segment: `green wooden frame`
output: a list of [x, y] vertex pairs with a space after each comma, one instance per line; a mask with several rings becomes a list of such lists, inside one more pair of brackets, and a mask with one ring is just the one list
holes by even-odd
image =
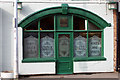
[[[42, 10], [34, 13], [30, 15], [21, 21], [18, 26], [23, 28], [23, 29], [27, 27], [28, 27], [29, 24], [34, 21], [38, 20], [38, 30], [24, 30], [26, 31], [22, 30], [25, 32], [38, 32], [38, 37], [39, 43], [38, 41], [39, 46], [38, 44], [39, 48], [40, 48], [40, 33], [43, 32], [53, 32], [54, 34], [54, 47], [55, 45], [54, 51], [55, 52], [53, 53], [57, 53], [56, 48], [57, 46], [55, 44], [58, 42], [56, 42], [57, 38], [56, 37], [57, 31], [60, 32], [65, 30], [57, 30], [56, 28], [57, 24], [56, 26], [57, 15], [58, 13], [62, 15], [70, 14], [72, 16], [71, 20], [72, 18], [72, 22], [73, 20], [73, 15], [86, 19], [86, 20], [91, 22], [101, 29], [102, 30], [87, 30], [89, 29], [85, 30], [73, 30], [73, 23], [71, 23], [72, 27], [72, 29], [70, 30], [65, 31], [68, 32], [72, 32], [72, 39], [73, 37], [73, 32], [86, 32], [87, 34], [87, 56], [83, 58], [79, 58], [77, 57], [72, 59], [75, 61], [91, 61], [102, 60], [106, 60], [106, 58], [104, 58], [104, 28], [107, 27], [111, 26], [110, 23], [108, 23], [103, 19], [97, 15], [91, 12], [80, 8], [70, 7], [66, 5], [62, 5], [62, 7], [55, 7]], [[88, 33], [91, 32], [95, 32], [93, 31], [98, 32], [96, 31], [103, 33], [101, 34], [102, 38], [101, 37], [102, 41], [102, 50], [101, 54], [102, 52], [101, 56], [97, 57], [88, 57]], [[54, 15], [54, 30], [39, 30], [40, 28], [40, 20], [46, 16], [48, 16], [49, 15]], [[57, 57], [57, 56], [58, 55], [54, 54], [54, 57], [52, 58], [40, 58], [40, 49], [39, 50], [39, 54], [38, 58], [33, 58], [23, 59], [22, 62], [55, 62]], [[72, 51], [73, 53], [73, 48]], [[64, 9], [65, 8], [67, 9]], [[66, 10], [68, 11], [65, 11]]]
[[[81, 17], [89, 20], [100, 28], [103, 29], [106, 27], [110, 27], [111, 25], [111, 24], [106, 22], [104, 19], [93, 13], [87, 10], [80, 8], [72, 7], [64, 5], [61, 5], [63, 6], [49, 8], [38, 11], [28, 16], [20, 22], [19, 22], [18, 26], [24, 28], [25, 27], [33, 21], [34, 21], [45, 16], [53, 14], [68, 14], [80, 15]], [[67, 13], [66, 12], [65, 10], [67, 10]], [[66, 8], [67, 7], [67, 9], [63, 9]]]

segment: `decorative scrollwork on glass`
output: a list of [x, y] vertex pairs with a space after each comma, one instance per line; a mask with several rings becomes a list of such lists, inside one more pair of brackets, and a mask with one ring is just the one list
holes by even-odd
[[44, 57], [42, 58], [47, 57], [53, 57], [54, 55], [54, 39], [48, 36], [44, 36], [46, 37], [41, 38], [41, 57]]
[[32, 36], [30, 36], [24, 39], [24, 58], [34, 58], [38, 57], [38, 39]]
[[75, 57], [79, 57], [86, 56], [87, 45], [86, 42], [86, 38], [85, 38], [80, 35], [74, 39], [74, 55]]
[[63, 37], [62, 35], [59, 39], [59, 57], [68, 57], [70, 52], [70, 42], [69, 38], [63, 35]]

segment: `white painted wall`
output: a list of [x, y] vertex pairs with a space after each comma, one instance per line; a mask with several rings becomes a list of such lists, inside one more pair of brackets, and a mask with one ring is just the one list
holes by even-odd
[[18, 42], [19, 47], [18, 45], [19, 49], [18, 51], [19, 53], [19, 74], [21, 75], [34, 74], [55, 74], [55, 62], [48, 62], [34, 63], [22, 63], [23, 57], [23, 52], [22, 54], [23, 50], [22, 45], [23, 47], [22, 43], [23, 39], [22, 38], [22, 29], [20, 26], [18, 29], [19, 37], [18, 35], [18, 40], [19, 44]]
[[[74, 73], [92, 72], [113, 72], [113, 11], [111, 10], [107, 10], [109, 9], [105, 6], [109, 6], [105, 4], [69, 4], [69, 6], [77, 7], [85, 9], [90, 11], [98, 15], [107, 21], [107, 22], [112, 24], [112, 26], [111, 27], [107, 27], [104, 31], [104, 55], [106, 59], [107, 57], [107, 60], [105, 61], [88, 61], [74, 62]], [[57, 6], [61, 6], [61, 4], [59, 3], [56, 4], [52, 3], [47, 4], [43, 3], [36, 3], [38, 4], [32, 3], [23, 3], [23, 9], [20, 11], [19, 16], [19, 21], [20, 21], [29, 15], [37, 11], [47, 8]], [[39, 63], [32, 65], [34, 64], [33, 63], [29, 64], [27, 64], [19, 63], [22, 65], [19, 65], [20, 68], [24, 67], [23, 69], [28, 69], [27, 65], [33, 66], [36, 65], [41, 65], [42, 63], [37, 64]], [[28, 72], [29, 75], [29, 69], [28, 71], [26, 70], [23, 71], [22, 69], [20, 69], [20, 74], [25, 72], [27, 74], [26, 72]], [[51, 69], [55, 70], [55, 66], [52, 66]], [[36, 73], [33, 69], [32, 71], [35, 73]], [[41, 74], [44, 72], [39, 73]], [[22, 53], [23, 52], [19, 53], [22, 54]], [[20, 62], [22, 60], [21, 58]], [[36, 67], [35, 67], [36, 69], [38, 68]], [[21, 48], [22, 50], [22, 47]], [[22, 58], [22, 55], [21, 56]], [[49, 64], [48, 65], [49, 67]], [[24, 66], [25, 65], [27, 66]], [[22, 73], [21, 71], [22, 70]]]
[[12, 50], [13, 46], [12, 44], [13, 42], [13, 38], [12, 40], [13, 33], [12, 35], [13, 25], [12, 27], [13, 19], [13, 4], [11, 3], [0, 3], [1, 6], [0, 7], [2, 10], [2, 27], [1, 31], [2, 29], [2, 34], [1, 38], [2, 42], [2, 71], [10, 71], [14, 68], [12, 67], [13, 65], [13, 60], [12, 62], [13, 54], [13, 48]]
[[[108, 10], [108, 8], [106, 4], [72, 4], [72, 3], [68, 5], [70, 6], [77, 7], [85, 9], [90, 11], [98, 15], [104, 19], [109, 23], [112, 23], [112, 27], [107, 27], [104, 31], [104, 54], [107, 59], [106, 61], [87, 61], [89, 62], [84, 61], [78, 62], [74, 62], [74, 73], [89, 72], [112, 72], [113, 70], [113, 25], [113, 12], [112, 10]], [[2, 28], [0, 24], [0, 37], [2, 34], [2, 43], [0, 40], [0, 44], [3, 44], [1, 45], [0, 46], [0, 50], [2, 54], [2, 63], [3, 71], [6, 71], [13, 70], [13, 56], [14, 48], [13, 43], [14, 39], [13, 32], [14, 34], [14, 29], [12, 25], [13, 17], [13, 3], [9, 3], [9, 2], [7, 3], [0, 3], [0, 7], [2, 10], [2, 18], [0, 17], [2, 20], [2, 26]], [[19, 74], [25, 74], [23, 75], [30, 74], [55, 74], [55, 68], [56, 70], [55, 64], [54, 62], [30, 63], [22, 63], [22, 54], [23, 56], [22, 49], [22, 31], [19, 27], [19, 52]], [[47, 8], [52, 7], [61, 6], [61, 3], [23, 3], [23, 8], [19, 13], [19, 21], [20, 21], [29, 15], [37, 11]], [[14, 1], [12, 0], [7, 0], [10, 1]], [[37, 1], [39, 0], [35, 0]], [[1, 57], [1, 53], [0, 55]]]
[[2, 70], [2, 9], [0, 7], [0, 37], [1, 35], [0, 40], [0, 73]]
[[89, 62], [85, 61], [79, 62], [74, 62], [74, 73], [78, 73], [91, 72], [113, 72], [114, 71], [113, 67], [114, 69], [113, 62], [113, 48], [114, 50], [113, 45], [114, 47], [113, 40], [113, 27], [109, 27], [111, 28], [106, 28], [104, 31], [104, 57], [108, 60], [104, 61], [87, 61]]

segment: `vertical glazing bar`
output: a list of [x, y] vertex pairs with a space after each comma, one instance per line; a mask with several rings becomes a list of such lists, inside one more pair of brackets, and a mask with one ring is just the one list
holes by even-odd
[[38, 54], [38, 58], [40, 58], [40, 19], [38, 22], [38, 31], [39, 29], [38, 36], [38, 51], [39, 49]]
[[73, 20], [73, 14], [72, 16], [71, 22], [72, 24], [72, 32], [74, 28], [73, 23], [74, 25]]
[[72, 16], [72, 20], [71, 18], [72, 24], [72, 33], [71, 42], [71, 46], [72, 52], [71, 50], [72, 54], [72, 60], [74, 56], [74, 42], [73, 44], [74, 40], [74, 36], [73, 29], [74, 29], [73, 26], [74, 28], [73, 23], [74, 25], [73, 20], [73, 14]]
[[88, 32], [89, 34], [88, 29], [88, 19], [87, 22], [87, 53], [86, 57], [88, 57], [89, 51], [89, 46], [88, 48], [89, 44], [89, 37]]
[[55, 60], [57, 56], [57, 53], [56, 50], [57, 52], [56, 47], [57, 47], [56, 44], [56, 14], [54, 17], [54, 54]]
[[101, 35], [102, 39], [101, 41], [102, 45], [101, 43], [102, 48], [101, 51], [102, 49], [101, 53], [102, 51], [101, 56], [104, 56], [104, 30], [103, 30]]

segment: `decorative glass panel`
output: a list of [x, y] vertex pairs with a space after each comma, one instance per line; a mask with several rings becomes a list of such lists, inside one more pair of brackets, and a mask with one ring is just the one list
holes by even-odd
[[32, 22], [32, 23], [28, 25], [29, 26], [23, 29], [25, 30], [38, 30], [38, 21], [34, 21], [36, 22]]
[[54, 30], [54, 16], [50, 16], [46, 17], [40, 20], [40, 30]]
[[88, 22], [88, 30], [99, 30], [101, 29], [94, 24], [89, 21]]
[[24, 33], [24, 58], [37, 58], [38, 56], [38, 35], [39, 34], [35, 33], [31, 32], [33, 33]]
[[41, 42], [40, 40], [41, 44], [40, 49], [41, 49], [41, 53], [40, 53], [42, 58], [51, 57], [55, 56], [54, 55], [54, 36], [53, 35], [55, 34], [51, 33], [41, 33]]
[[70, 35], [66, 34], [60, 34], [59, 37], [59, 42], [58, 40], [59, 44], [59, 52], [58, 50], [59, 54], [59, 57], [66, 57], [70, 56]]
[[73, 18], [73, 22], [74, 30], [85, 30], [85, 19], [75, 16]]
[[101, 56], [101, 33], [99, 32], [95, 32], [97, 33], [89, 33], [89, 56]]
[[74, 33], [74, 57], [81, 57], [86, 56], [87, 48], [87, 42], [86, 37], [86, 33]]
[[68, 27], [68, 18], [66, 17], [61, 17], [60, 20], [60, 26], [63, 27]]

